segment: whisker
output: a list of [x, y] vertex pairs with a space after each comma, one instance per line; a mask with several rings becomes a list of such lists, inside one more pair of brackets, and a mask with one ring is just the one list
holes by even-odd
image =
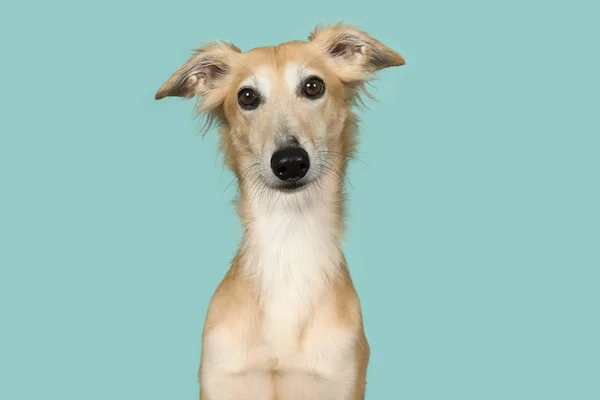
[[331, 150], [322, 150], [317, 153], [321, 155], [323, 154], [328, 155], [335, 156], [339, 158], [345, 157], [347, 158], [351, 161], [357, 161], [362, 163], [371, 168], [372, 168], [372, 166], [363, 160], [359, 158], [352, 154], [340, 152], [338, 152]]
[[[256, 163], [254, 163], [249, 166], [243, 170], [240, 174], [240, 179], [245, 179], [250, 172], [251, 172], [253, 168], [260, 167], [260, 164]], [[234, 182], [238, 179], [236, 175], [229, 183], [225, 188], [222, 193], [222, 195], [226, 192], [229, 187]], [[239, 187], [238, 185], [238, 189], [239, 191]], [[237, 192], [236, 190], [236, 194], [237, 196]], [[260, 172], [260, 171], [261, 170], [257, 171]]]
[[[324, 164], [325, 165], [322, 165], [324, 171], [334, 173], [335, 175], [342, 183], [343, 184], [348, 183], [355, 191], [355, 189], [349, 178], [343, 174], [325, 160], [323, 160]], [[334, 176], [328, 175], [332, 178]]]

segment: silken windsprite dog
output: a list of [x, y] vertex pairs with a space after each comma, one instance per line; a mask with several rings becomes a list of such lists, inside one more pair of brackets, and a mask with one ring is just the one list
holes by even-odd
[[238, 211], [245, 228], [244, 237], [228, 271], [211, 300], [204, 325], [199, 373], [201, 400], [364, 400], [369, 347], [364, 333], [360, 303], [341, 248], [344, 207], [344, 182], [347, 165], [356, 147], [357, 119], [353, 111], [373, 73], [384, 68], [403, 65], [405, 61], [399, 54], [360, 30], [344, 24], [315, 28], [306, 41], [292, 41], [275, 46], [257, 48], [244, 52], [229, 43], [211, 43], [198, 50], [157, 92], [156, 99], [174, 96], [198, 99], [198, 110], [210, 122], [219, 124], [226, 162], [236, 176], [239, 186]]

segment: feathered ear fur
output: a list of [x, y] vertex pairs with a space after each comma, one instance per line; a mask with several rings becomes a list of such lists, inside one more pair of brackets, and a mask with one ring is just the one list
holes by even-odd
[[335, 65], [342, 78], [347, 82], [356, 82], [367, 81], [372, 73], [385, 68], [404, 65], [405, 61], [401, 55], [365, 33], [351, 26], [340, 23], [327, 27], [319, 26], [309, 35], [309, 41], [327, 54]]
[[165, 82], [155, 95], [156, 100], [171, 96], [190, 98], [197, 95], [201, 100], [200, 105], [200, 111], [208, 111], [219, 105], [223, 100], [226, 94], [227, 83], [236, 57], [241, 51], [232, 44], [222, 43], [211, 43], [196, 51], [196, 54], [181, 67]]

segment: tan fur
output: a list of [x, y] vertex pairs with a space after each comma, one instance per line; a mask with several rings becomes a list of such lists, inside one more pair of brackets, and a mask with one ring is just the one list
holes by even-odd
[[[197, 51], [156, 93], [157, 100], [169, 96], [198, 97], [198, 111], [221, 126], [221, 139], [227, 163], [237, 177], [240, 189], [238, 209], [246, 230], [239, 251], [210, 302], [203, 332], [203, 348], [199, 373], [201, 400], [251, 399], [264, 400], [364, 400], [369, 347], [364, 333], [360, 303], [341, 249], [343, 230], [343, 189], [347, 163], [356, 146], [356, 117], [352, 110], [366, 84], [379, 69], [405, 64], [402, 57], [365, 33], [346, 25], [338, 24], [330, 27], [317, 27], [306, 42], [295, 41], [243, 52], [231, 44], [212, 43]], [[275, 190], [267, 163], [279, 142], [294, 136], [311, 156], [310, 183], [304, 188], [288, 194]], [[311, 74], [324, 80], [326, 91], [322, 99], [312, 101], [299, 95], [296, 89]], [[238, 92], [245, 83], [261, 93], [261, 105], [254, 111], [242, 110], [238, 104]]]

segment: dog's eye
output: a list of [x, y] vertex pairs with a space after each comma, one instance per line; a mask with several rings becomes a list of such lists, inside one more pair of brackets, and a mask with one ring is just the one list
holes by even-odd
[[257, 93], [253, 90], [249, 88], [243, 88], [238, 94], [238, 102], [241, 107], [245, 109], [253, 109], [258, 106], [260, 102], [260, 98]]
[[321, 78], [313, 77], [306, 80], [302, 89], [302, 94], [306, 97], [312, 99], [316, 99], [320, 97], [324, 94], [325, 90], [325, 85]]

